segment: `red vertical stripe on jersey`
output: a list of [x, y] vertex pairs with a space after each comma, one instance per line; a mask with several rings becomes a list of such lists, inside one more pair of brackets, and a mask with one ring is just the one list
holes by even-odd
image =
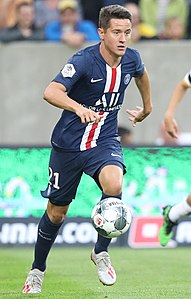
[[[86, 144], [86, 149], [90, 149], [91, 147], [91, 143], [93, 139], [95, 132], [96, 128], [98, 127], [98, 123], [94, 123], [92, 126], [91, 130], [90, 130], [88, 138]], [[102, 112], [99, 112], [100, 116], [101, 115], [105, 112], [100, 111]]]
[[86, 149], [90, 149], [91, 147], [91, 142], [93, 139], [93, 138], [95, 131], [96, 127], [97, 129], [98, 123], [95, 124], [94, 123], [90, 131], [87, 142], [86, 143]]
[[113, 92], [114, 86], [115, 86], [116, 78], [117, 71], [116, 68], [112, 68], [112, 77], [110, 86], [109, 91], [109, 92]]

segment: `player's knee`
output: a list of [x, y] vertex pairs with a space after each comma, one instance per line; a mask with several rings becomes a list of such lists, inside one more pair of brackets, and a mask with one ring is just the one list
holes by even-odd
[[55, 224], [59, 224], [59, 223], [63, 222], [69, 206], [56, 206], [52, 204], [49, 202], [48, 204], [47, 211], [50, 221]]
[[99, 175], [99, 180], [102, 187], [104, 193], [112, 196], [119, 195], [122, 191], [122, 185], [123, 177], [123, 173], [121, 168], [115, 165], [106, 165], [101, 171]]
[[57, 213], [58, 212], [54, 213], [56, 212], [52, 213], [49, 217], [52, 223], [57, 224], [58, 224], [64, 221], [65, 215]]

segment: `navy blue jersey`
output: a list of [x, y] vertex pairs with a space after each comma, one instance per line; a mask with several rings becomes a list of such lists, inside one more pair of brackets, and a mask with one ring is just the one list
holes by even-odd
[[118, 137], [118, 127], [117, 116], [123, 102], [125, 90], [133, 77], [141, 76], [144, 71], [144, 65], [139, 54], [135, 49], [127, 48], [126, 52], [117, 68], [113, 68], [108, 65], [101, 55], [99, 49], [99, 44], [98, 44], [79, 51], [67, 61], [67, 63], [53, 81], [63, 84], [66, 87], [68, 96], [85, 107], [89, 108], [96, 112], [104, 115], [98, 124], [93, 123], [82, 124], [80, 119], [75, 113], [65, 110], [63, 112], [60, 119], [56, 125], [53, 131], [51, 140], [53, 147], [57, 147], [66, 151], [82, 151], [87, 150], [102, 144], [115, 143]]

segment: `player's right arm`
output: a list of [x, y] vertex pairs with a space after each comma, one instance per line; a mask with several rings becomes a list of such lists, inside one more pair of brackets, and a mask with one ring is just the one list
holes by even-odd
[[174, 90], [172, 95], [167, 109], [164, 118], [164, 123], [165, 129], [171, 137], [176, 138], [178, 138], [178, 126], [176, 121], [174, 117], [174, 114], [179, 103], [180, 103], [184, 96], [187, 90], [187, 89], [191, 87], [190, 77], [190, 73], [188, 73], [183, 80], [178, 83]]
[[101, 120], [102, 116], [95, 112], [90, 109], [84, 107], [68, 96], [66, 91], [66, 87], [62, 84], [55, 82], [51, 82], [47, 87], [44, 92], [43, 98], [49, 103], [56, 107], [67, 110], [73, 112], [80, 118], [82, 123], [88, 123], [93, 122], [97, 123]]

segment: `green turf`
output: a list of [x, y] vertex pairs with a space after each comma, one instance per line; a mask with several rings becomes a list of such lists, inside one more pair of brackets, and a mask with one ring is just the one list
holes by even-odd
[[41, 295], [33, 295], [21, 294], [21, 290], [32, 260], [33, 253], [33, 249], [15, 249], [11, 248], [5, 249], [0, 249], [0, 298], [40, 298], [63, 299], [67, 298], [74, 299], [118, 299], [122, 298], [131, 299], [158, 299], [162, 298], [169, 299], [186, 299], [191, 298], [190, 259], [190, 248], [162, 249], [140, 249], [114, 248], [110, 248], [110, 254], [112, 261], [117, 273], [117, 283], [111, 287], [104, 286], [99, 282], [97, 277], [96, 268], [89, 258], [91, 249], [89, 248], [61, 248], [63, 249], [53, 248], [49, 258], [47, 271], [43, 286], [43, 290]]

